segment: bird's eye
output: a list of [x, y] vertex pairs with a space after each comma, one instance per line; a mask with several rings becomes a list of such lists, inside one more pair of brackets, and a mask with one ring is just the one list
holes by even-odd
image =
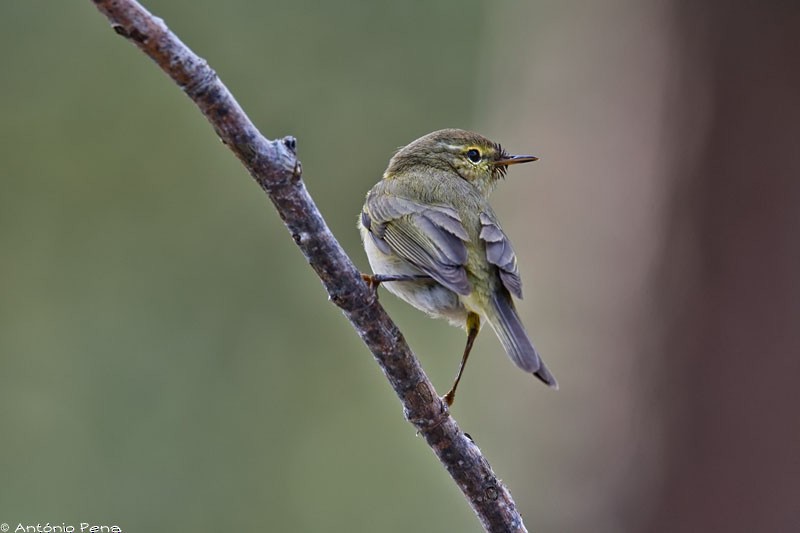
[[479, 150], [473, 148], [473, 149], [468, 150], [466, 154], [468, 159], [473, 163], [477, 164], [482, 160], [481, 155]]

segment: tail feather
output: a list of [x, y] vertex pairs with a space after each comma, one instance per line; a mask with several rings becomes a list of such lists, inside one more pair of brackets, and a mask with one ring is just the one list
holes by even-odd
[[558, 390], [558, 384], [556, 380], [546, 367], [529, 338], [519, 318], [510, 295], [507, 291], [501, 289], [494, 293], [491, 301], [493, 313], [489, 313], [486, 318], [495, 332], [508, 355], [519, 368], [534, 375], [550, 387]]

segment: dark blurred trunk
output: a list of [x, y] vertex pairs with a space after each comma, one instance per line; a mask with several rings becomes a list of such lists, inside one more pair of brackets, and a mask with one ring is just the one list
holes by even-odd
[[692, 532], [800, 532], [800, 1], [734, 2], [715, 0], [703, 2], [677, 1], [675, 29], [682, 69], [671, 106], [672, 128], [668, 136], [677, 186], [672, 213], [674, 222], [664, 256], [665, 305], [675, 313], [667, 324], [663, 354], [668, 376], [663, 392], [672, 413], [665, 448], [665, 478], [647, 531]]

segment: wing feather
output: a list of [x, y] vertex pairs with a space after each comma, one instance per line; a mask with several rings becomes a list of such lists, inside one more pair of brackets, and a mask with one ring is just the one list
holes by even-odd
[[492, 214], [484, 212], [480, 215], [481, 228], [480, 237], [485, 243], [486, 255], [488, 262], [498, 267], [501, 280], [506, 289], [518, 298], [522, 299], [522, 285], [518, 270], [516, 256], [509, 240]]
[[365, 226], [378, 247], [385, 253], [393, 252], [413, 265], [446, 287], [461, 295], [468, 295], [471, 291], [465, 268], [467, 261], [467, 251], [465, 243], [468, 239], [468, 234], [455, 210], [445, 206], [425, 206], [405, 198], [389, 195], [369, 196], [365, 210], [365, 214], [371, 224]]

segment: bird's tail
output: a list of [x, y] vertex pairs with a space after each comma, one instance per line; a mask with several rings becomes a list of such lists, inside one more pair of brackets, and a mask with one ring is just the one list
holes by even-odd
[[494, 292], [491, 298], [491, 311], [485, 315], [508, 355], [519, 368], [534, 375], [550, 387], [558, 390], [558, 384], [556, 380], [546, 367], [529, 338], [522, 324], [510, 295], [507, 291], [501, 289]]

